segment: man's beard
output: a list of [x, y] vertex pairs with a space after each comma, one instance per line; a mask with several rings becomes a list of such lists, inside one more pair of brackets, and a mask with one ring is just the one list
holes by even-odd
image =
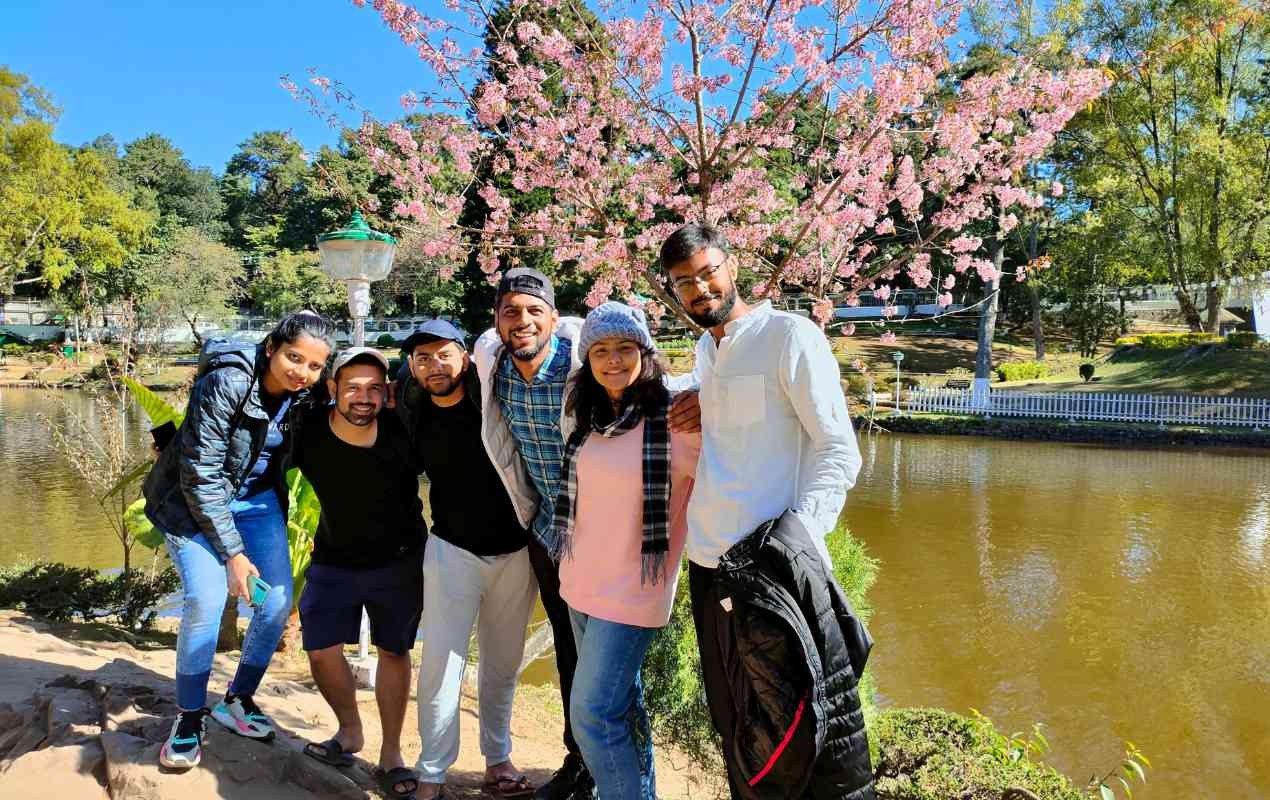
[[360, 427], [366, 427], [373, 423], [377, 416], [377, 410], [373, 410], [364, 416], [360, 416], [365, 412], [355, 409], [351, 406], [347, 409], [341, 408], [337, 406], [337, 411], [346, 421], [355, 426]]
[[737, 293], [734, 286], [720, 297], [721, 302], [718, 308], [714, 310], [707, 310], [703, 312], [695, 312], [690, 309], [685, 309], [688, 316], [695, 323], [705, 328], [715, 327], [725, 322], [725, 321], [737, 302]]
[[[543, 337], [535, 340], [533, 344], [518, 350], [512, 350], [511, 353], [514, 358], [521, 361], [530, 361], [540, 354], [549, 341], [549, 337]], [[506, 337], [503, 341], [505, 347], [511, 348], [511, 333]]]
[[459, 387], [463, 378], [463, 374], [461, 374], [449, 379], [447, 384], [441, 389], [434, 388], [431, 377], [446, 377], [444, 376], [430, 376], [423, 384], [426, 391], [431, 395], [437, 397], [447, 397], [453, 394]]

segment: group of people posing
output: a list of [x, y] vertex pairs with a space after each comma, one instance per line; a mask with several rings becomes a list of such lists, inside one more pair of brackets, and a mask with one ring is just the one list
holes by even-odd
[[[179, 713], [159, 756], [163, 766], [179, 770], [199, 764], [208, 717], [242, 736], [271, 741], [275, 725], [253, 700], [291, 610], [293, 586], [287, 531], [286, 470], [299, 468], [323, 507], [298, 611], [314, 679], [339, 722], [331, 738], [305, 746], [307, 755], [334, 766], [349, 766], [364, 744], [353, 673], [342, 651], [357, 640], [364, 609], [377, 655], [375, 693], [383, 735], [376, 776], [391, 798], [438, 798], [459, 752], [460, 693], [473, 628], [477, 634], [480, 744], [490, 794], [546, 800], [656, 800], [653, 748], [640, 667], [657, 630], [669, 622], [684, 551], [706, 697], [734, 798], [873, 798], [872, 778], [856, 683], [871, 643], [833, 578], [824, 536], [833, 529], [861, 463], [831, 348], [821, 331], [806, 318], [742, 301], [736, 289], [737, 261], [719, 229], [690, 223], [663, 243], [659, 261], [667, 289], [702, 328], [693, 374], [669, 377], [640, 309], [607, 301], [582, 319], [559, 316], [551, 280], [533, 269], [511, 268], [497, 285], [494, 326], [469, 348], [461, 332], [441, 319], [423, 324], [404, 343], [399, 373], [371, 347], [335, 351], [332, 323], [309, 311], [290, 315], [258, 346], [215, 340], [204, 347], [185, 418], [145, 481], [146, 515], [162, 531], [185, 592], [175, 675]], [[511, 714], [531, 610], [540, 596], [552, 631], [564, 713], [564, 762], [550, 780], [535, 788], [512, 761]], [[243, 598], [254, 607], [236, 670], [221, 701], [207, 708], [207, 690], [223, 605]], [[421, 752], [412, 770], [402, 759], [401, 734], [410, 692], [410, 653], [421, 630], [422, 652], [416, 691]], [[418, 475], [430, 480], [431, 531], [424, 522]]]

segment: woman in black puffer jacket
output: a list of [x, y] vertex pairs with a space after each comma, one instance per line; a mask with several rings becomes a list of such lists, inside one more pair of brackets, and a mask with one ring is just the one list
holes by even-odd
[[[209, 339], [202, 350], [198, 374], [181, 428], [162, 450], [144, 485], [147, 518], [166, 536], [167, 548], [182, 581], [184, 603], [177, 648], [177, 700], [180, 711], [159, 757], [164, 766], [182, 770], [200, 762], [203, 732], [208, 715], [239, 735], [268, 740], [276, 735], [271, 722], [254, 703], [253, 696], [277, 646], [291, 606], [292, 581], [287, 532], [286, 492], [283, 482], [294, 407], [321, 377], [334, 347], [332, 323], [310, 311], [286, 316], [260, 345]], [[224, 700], [209, 711], [205, 704], [220, 618], [227, 598], [252, 600], [252, 586], [260, 580], [270, 588], [256, 599], [237, 671]]]

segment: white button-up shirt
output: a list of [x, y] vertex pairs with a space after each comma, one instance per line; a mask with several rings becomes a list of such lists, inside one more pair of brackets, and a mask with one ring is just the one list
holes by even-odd
[[725, 335], [717, 345], [709, 331], [703, 334], [696, 348], [696, 373], [699, 379], [703, 444], [688, 512], [687, 554], [692, 562], [715, 569], [721, 556], [764, 522], [792, 509], [828, 562], [823, 539], [834, 527], [861, 466], [861, 457], [841, 387], [838, 364], [822, 331], [807, 318], [773, 309], [766, 301], [724, 327]]

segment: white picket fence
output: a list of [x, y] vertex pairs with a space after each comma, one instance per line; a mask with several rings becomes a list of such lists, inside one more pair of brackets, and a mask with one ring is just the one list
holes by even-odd
[[1067, 392], [1042, 393], [990, 390], [976, 402], [973, 390], [935, 389], [913, 389], [901, 406], [908, 412], [926, 412], [970, 414], [993, 416], [1056, 418], [1074, 420], [1136, 422], [1162, 424], [1270, 428], [1270, 399], [1208, 396]]

